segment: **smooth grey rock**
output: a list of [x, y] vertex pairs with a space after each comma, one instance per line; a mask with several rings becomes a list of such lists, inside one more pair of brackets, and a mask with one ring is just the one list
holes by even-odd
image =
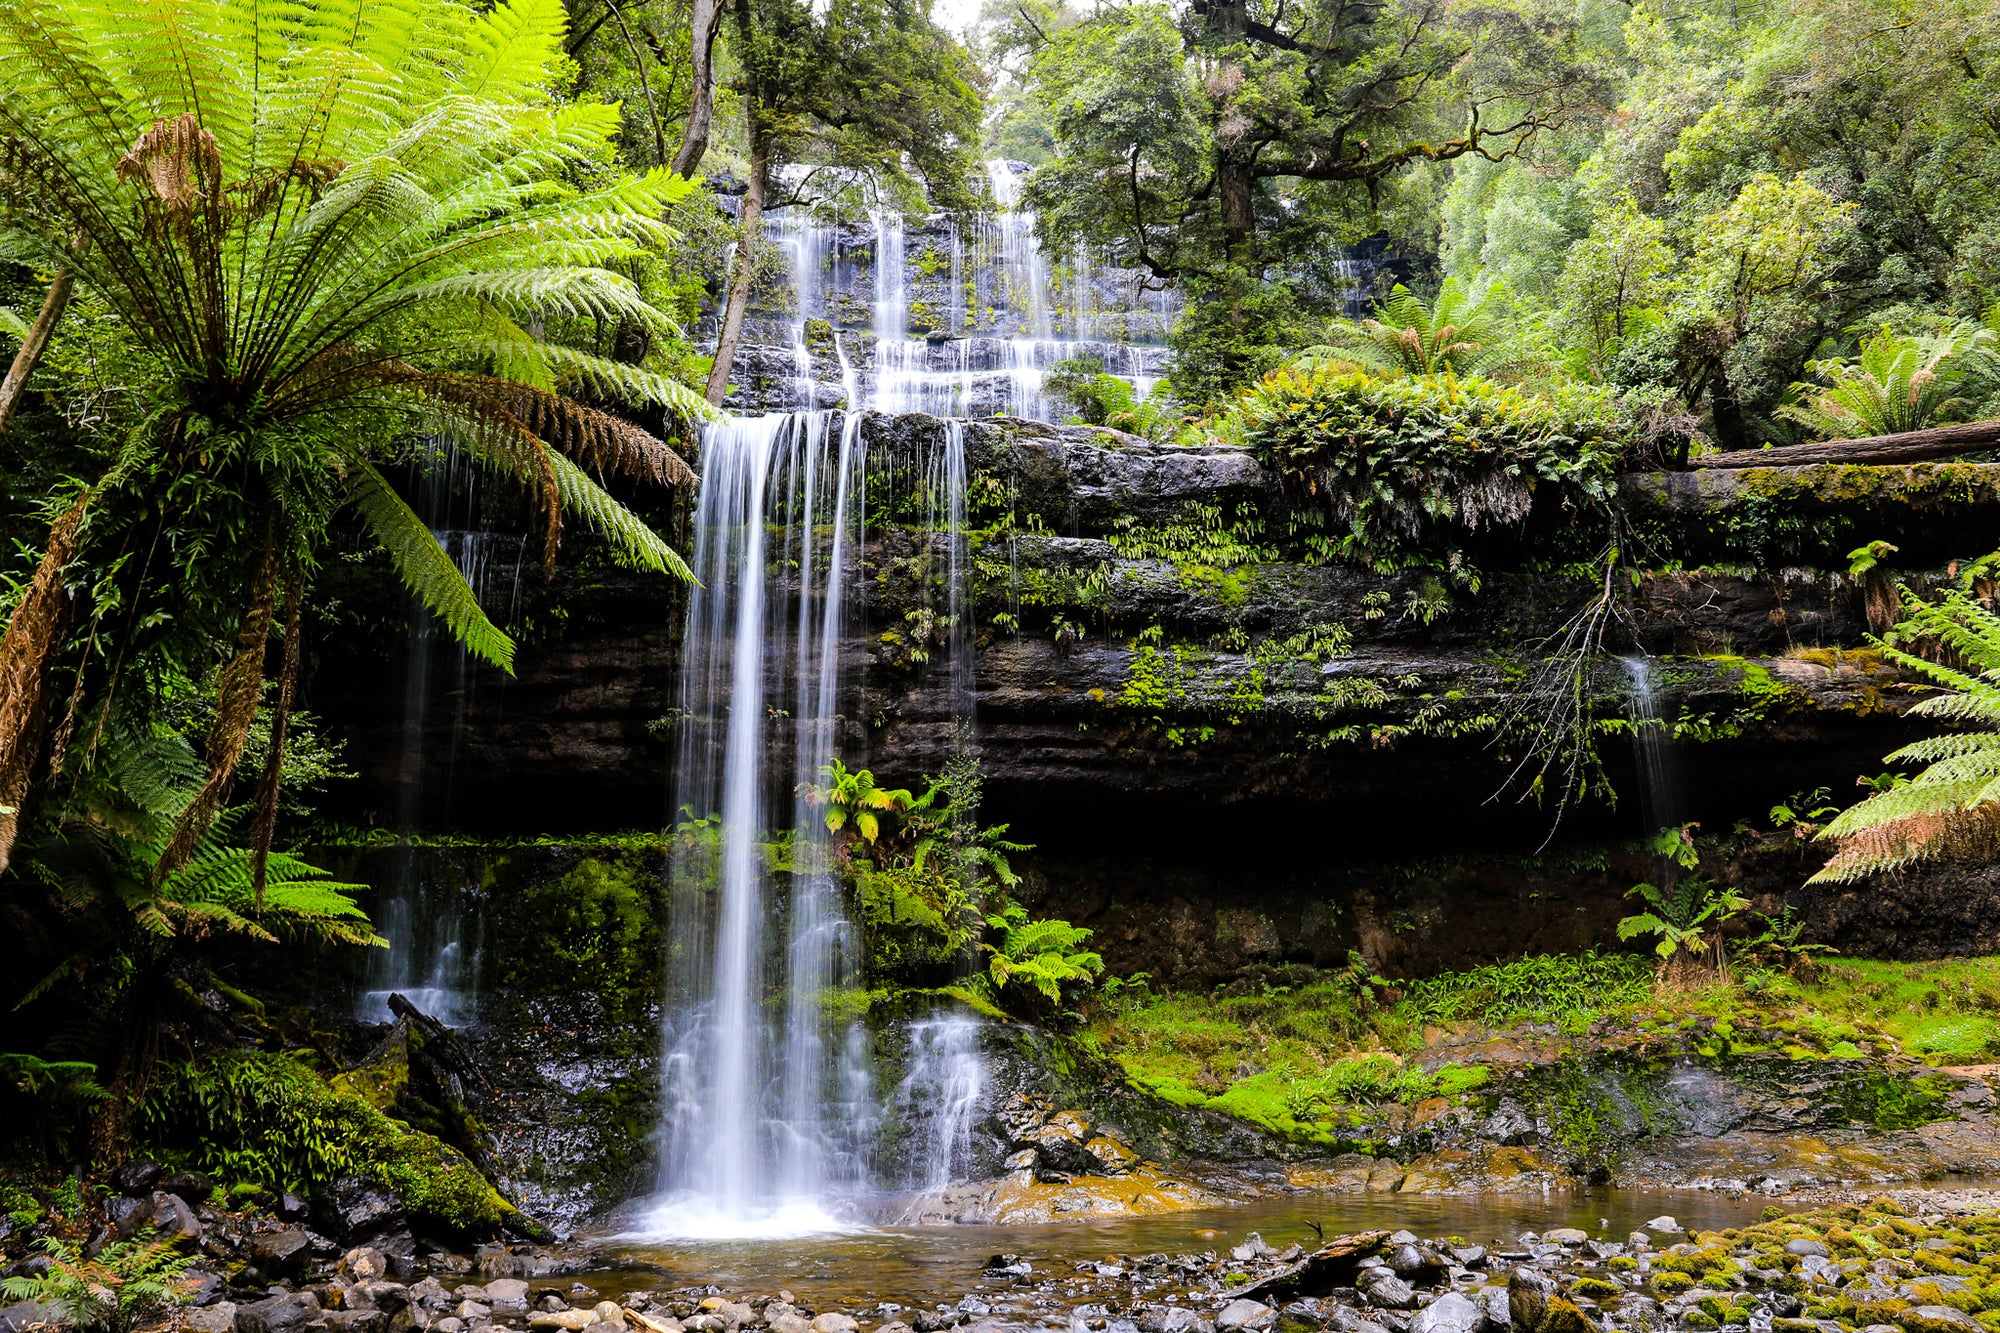
[[1388, 1309], [1409, 1309], [1416, 1304], [1414, 1290], [1409, 1284], [1385, 1268], [1372, 1268], [1363, 1271], [1357, 1279], [1357, 1287], [1372, 1306]]
[[238, 1306], [233, 1302], [221, 1301], [211, 1305], [188, 1310], [184, 1317], [184, 1327], [192, 1333], [232, 1333]]
[[811, 1333], [857, 1333], [859, 1326], [857, 1321], [851, 1316], [841, 1312], [825, 1312], [810, 1320], [809, 1327]]
[[1489, 1286], [1479, 1290], [1474, 1298], [1480, 1306], [1483, 1318], [1482, 1327], [1485, 1333], [1504, 1333], [1511, 1325], [1511, 1314], [1508, 1288], [1501, 1286]]
[[1514, 1328], [1524, 1333], [1533, 1333], [1540, 1325], [1545, 1314], [1548, 1301], [1556, 1295], [1556, 1284], [1549, 1275], [1530, 1267], [1523, 1266], [1515, 1268], [1509, 1278], [1507, 1287], [1510, 1319]]
[[286, 1293], [238, 1307], [235, 1314], [235, 1333], [293, 1333], [323, 1322], [324, 1317], [316, 1297], [309, 1291]]
[[1180, 1306], [1152, 1305], [1145, 1308], [1137, 1322], [1142, 1333], [1194, 1333], [1198, 1326], [1206, 1323], [1193, 1310]]
[[1410, 1333], [1475, 1333], [1484, 1320], [1484, 1312], [1479, 1304], [1457, 1292], [1448, 1292], [1416, 1312], [1410, 1321]]
[[187, 1202], [179, 1195], [165, 1191], [157, 1191], [151, 1196], [152, 1206], [150, 1222], [154, 1230], [154, 1239], [161, 1242], [198, 1241], [203, 1233], [202, 1225]]
[[52, 1309], [33, 1301], [22, 1301], [0, 1308], [0, 1333], [26, 1333], [30, 1330], [45, 1329], [53, 1330], [57, 1328], [57, 1317]]
[[388, 1272], [388, 1258], [381, 1250], [370, 1246], [352, 1248], [342, 1257], [341, 1268], [358, 1283], [385, 1278]]
[[1548, 1243], [1566, 1246], [1579, 1246], [1590, 1240], [1587, 1232], [1578, 1228], [1560, 1227], [1551, 1229], [1543, 1234], [1542, 1239]]
[[1334, 1307], [1328, 1319], [1328, 1328], [1340, 1329], [1340, 1333], [1390, 1333], [1383, 1323], [1369, 1318], [1353, 1308], [1343, 1305]]
[[387, 1312], [376, 1309], [357, 1309], [331, 1312], [326, 1315], [327, 1328], [334, 1333], [387, 1333], [391, 1317]]
[[1662, 1215], [1646, 1223], [1645, 1227], [1648, 1231], [1658, 1234], [1679, 1234], [1683, 1229], [1674, 1217], [1667, 1215]]
[[503, 1277], [489, 1280], [485, 1285], [487, 1300], [495, 1311], [517, 1311], [525, 1310], [530, 1292], [530, 1284], [524, 1279]]
[[130, 1158], [111, 1173], [111, 1185], [122, 1193], [131, 1196], [148, 1196], [156, 1187], [164, 1171], [156, 1162], [147, 1158]]
[[1928, 1325], [1943, 1325], [1966, 1330], [1983, 1330], [1983, 1326], [1970, 1315], [1951, 1307], [1939, 1305], [1923, 1305], [1906, 1312], [1912, 1323], [1919, 1322]]
[[1785, 1251], [1790, 1254], [1802, 1257], [1813, 1257], [1828, 1258], [1832, 1252], [1821, 1242], [1808, 1238], [1795, 1238], [1786, 1242]]
[[1260, 1333], [1271, 1328], [1277, 1321], [1277, 1310], [1271, 1306], [1250, 1299], [1237, 1299], [1228, 1303], [1216, 1316], [1214, 1322], [1218, 1330], [1244, 1330], [1248, 1333]]
[[267, 1277], [281, 1277], [303, 1273], [310, 1258], [310, 1239], [303, 1229], [287, 1228], [281, 1230], [256, 1234], [250, 1238], [250, 1258]]

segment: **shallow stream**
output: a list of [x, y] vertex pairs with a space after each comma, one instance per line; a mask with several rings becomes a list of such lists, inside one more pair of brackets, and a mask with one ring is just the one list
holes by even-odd
[[1034, 1278], [1073, 1278], [1060, 1305], [1101, 1299], [1119, 1289], [1115, 1281], [1087, 1282], [1074, 1266], [1123, 1254], [1224, 1252], [1257, 1231], [1272, 1247], [1316, 1244], [1315, 1222], [1327, 1237], [1361, 1230], [1406, 1228], [1424, 1237], [1457, 1236], [1478, 1245], [1509, 1240], [1523, 1232], [1578, 1226], [1597, 1238], [1618, 1239], [1664, 1213], [1690, 1229], [1735, 1227], [1757, 1220], [1772, 1198], [1687, 1190], [1644, 1190], [1603, 1187], [1564, 1192], [1447, 1196], [1300, 1194], [1231, 1206], [1142, 1217], [1027, 1226], [887, 1227], [799, 1238], [658, 1244], [609, 1242], [623, 1263], [580, 1279], [610, 1297], [633, 1291], [712, 1285], [721, 1293], [767, 1295], [789, 1289], [807, 1308], [854, 1310], [888, 1301], [908, 1307], [957, 1302], [970, 1295], [1016, 1317], [1049, 1308], [1048, 1294], [982, 1275], [987, 1259], [996, 1254], [1016, 1255], [1032, 1264]]

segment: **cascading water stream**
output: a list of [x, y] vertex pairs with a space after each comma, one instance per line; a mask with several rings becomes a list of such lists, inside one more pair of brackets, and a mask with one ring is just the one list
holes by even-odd
[[980, 1020], [968, 1014], [946, 1012], [908, 1025], [909, 1052], [905, 1076], [895, 1095], [896, 1107], [923, 1151], [924, 1173], [913, 1183], [924, 1195], [936, 1195], [951, 1185], [968, 1159], [972, 1126], [983, 1103], [989, 1079], [979, 1047]]
[[[678, 963], [666, 1061], [669, 1114], [663, 1191], [646, 1227], [653, 1235], [796, 1235], [837, 1225], [835, 1210], [863, 1188], [864, 1125], [853, 1086], [822, 1031], [822, 996], [844, 981], [851, 941], [832, 877], [824, 823], [804, 800], [831, 754], [842, 701], [839, 650], [866, 498], [857, 418], [807, 413], [726, 420], [707, 432], [693, 566], [699, 581], [690, 602], [682, 683], [679, 801], [682, 810], [716, 814], [686, 835], [673, 867]], [[791, 873], [783, 881], [770, 870], [772, 815], [781, 805], [789, 817]], [[784, 947], [765, 948], [774, 933]]]
[[1669, 748], [1669, 734], [1661, 714], [1650, 659], [1642, 655], [1619, 659], [1630, 680], [1630, 714], [1646, 829], [1648, 836], [1680, 824], [1680, 804], [1673, 758]]

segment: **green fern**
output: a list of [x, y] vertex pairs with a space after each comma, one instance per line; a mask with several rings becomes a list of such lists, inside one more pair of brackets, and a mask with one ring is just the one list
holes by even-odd
[[1820, 438], [1859, 438], [1914, 431], [1951, 418], [1969, 405], [1957, 391], [1991, 362], [1997, 339], [1993, 329], [1965, 320], [1932, 336], [1903, 337], [1886, 328], [1861, 344], [1859, 359], [1813, 361], [1807, 368], [1827, 380], [1827, 387], [1793, 384], [1791, 401], [1777, 408], [1777, 415], [1803, 424]]
[[1810, 882], [1845, 882], [1927, 860], [1981, 858], [2000, 852], [2000, 619], [1962, 591], [1953, 591], [1938, 602], [1925, 601], [1904, 588], [1904, 618], [1879, 642], [1885, 657], [1943, 690], [1914, 704], [1909, 715], [1958, 724], [1961, 728], [1921, 740], [1888, 754], [1887, 763], [1925, 765], [1918, 774], [1880, 790], [1834, 818], [1817, 836], [1836, 843], [1835, 853]]
[[0, 254], [47, 271], [64, 269], [158, 366], [132, 403], [120, 501], [145, 505], [194, 458], [218, 480], [256, 475], [277, 507], [292, 566], [307, 567], [339, 504], [353, 505], [414, 591], [477, 656], [506, 668], [512, 650], [377, 471], [419, 434], [442, 435], [540, 502], [551, 557], [566, 513], [585, 522], [633, 566], [690, 578], [681, 557], [598, 484], [591, 472], [687, 485], [693, 474], [666, 443], [586, 402], [661, 409], [690, 422], [712, 414], [689, 387], [646, 367], [623, 365], [543, 335], [554, 324], [583, 320], [672, 329], [624, 270], [675, 239], [663, 219], [692, 194], [690, 183], [663, 171], [628, 176], [603, 171], [622, 124], [617, 104], [554, 104], [550, 91], [563, 75], [565, 11], [559, 0], [509, 0], [489, 7], [457, 0], [168, 0], [23, 0], [0, 8]]
[[1477, 292], [1460, 278], [1447, 278], [1434, 302], [1428, 304], [1400, 283], [1393, 287], [1389, 298], [1376, 307], [1376, 317], [1335, 323], [1328, 343], [1307, 348], [1292, 361], [1302, 371], [1347, 364], [1381, 372], [1424, 376], [1449, 372], [1460, 375], [1491, 373], [1504, 367], [1511, 355], [1503, 319], [1512, 294], [1504, 280], [1494, 279]]
[[996, 991], [1004, 993], [1010, 985], [1025, 985], [1050, 1005], [1061, 1004], [1064, 988], [1094, 984], [1104, 971], [1102, 956], [1079, 948], [1094, 932], [1057, 919], [1029, 920], [1024, 906], [1009, 902], [998, 914], [988, 916], [987, 925], [999, 934], [999, 944], [981, 945], [989, 953], [988, 974]]

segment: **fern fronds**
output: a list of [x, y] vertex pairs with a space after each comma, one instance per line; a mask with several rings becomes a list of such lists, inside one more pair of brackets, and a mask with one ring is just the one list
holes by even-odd
[[466, 579], [433, 534], [373, 466], [361, 461], [354, 469], [351, 499], [378, 544], [387, 552], [401, 579], [470, 651], [511, 674], [514, 643], [506, 633], [491, 623]]
[[[1882, 643], [1886, 656], [1950, 691], [1921, 700], [1910, 712], [1985, 729], [1946, 733], [1914, 742], [1889, 754], [1887, 762], [1926, 765], [1915, 777], [1872, 795], [1835, 817], [1817, 836], [1837, 843], [1834, 854], [1811, 882], [1845, 882], [1924, 861], [1992, 856], [2000, 852], [2000, 618], [1956, 590], [1937, 603], [1926, 602], [1904, 589], [1905, 617]], [[1937, 662], [1897, 644], [1932, 643], [1964, 663], [1965, 669]]]

